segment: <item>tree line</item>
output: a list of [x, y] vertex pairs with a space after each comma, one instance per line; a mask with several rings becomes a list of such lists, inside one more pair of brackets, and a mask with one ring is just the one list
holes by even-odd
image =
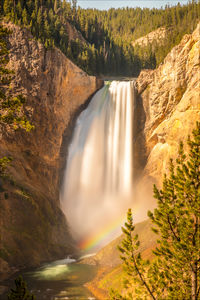
[[[178, 4], [171, 7], [167, 5], [165, 8], [157, 9], [126, 8], [120, 9], [111, 9], [103, 11], [95, 9], [83, 9], [77, 6], [76, 0], [69, 1], [65, 0], [3, 0], [0, 9], [1, 15], [18, 25], [26, 27], [30, 30], [35, 38], [44, 44], [46, 48], [57, 46], [69, 58], [89, 74], [98, 75], [108, 75], [137, 76], [142, 68], [149, 68], [153, 69], [161, 63], [173, 46], [180, 42], [182, 36], [186, 33], [191, 33], [197, 24], [200, 14], [200, 1], [191, 0], [185, 5]], [[170, 35], [161, 43], [156, 41], [152, 44], [145, 47], [139, 46], [132, 47], [132, 41], [162, 26], [170, 27]], [[84, 39], [70, 39], [67, 24], [70, 24], [80, 31]]]

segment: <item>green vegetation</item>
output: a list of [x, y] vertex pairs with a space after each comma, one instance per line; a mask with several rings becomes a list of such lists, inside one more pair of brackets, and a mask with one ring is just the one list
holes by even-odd
[[24, 108], [25, 98], [21, 95], [17, 95], [13, 97], [12, 92], [12, 87], [10, 87], [11, 82], [14, 71], [8, 69], [6, 66], [9, 60], [8, 57], [8, 52], [6, 38], [10, 32], [5, 28], [1, 24], [0, 29], [0, 112], [1, 110], [0, 119], [0, 125], [8, 125], [14, 129], [22, 128], [26, 130], [26, 131], [30, 131], [33, 127], [27, 119], [24, 112]]
[[22, 276], [19, 276], [15, 281], [16, 289], [11, 289], [11, 291], [8, 295], [8, 300], [33, 300], [35, 299], [34, 295], [33, 295], [28, 291], [26, 283], [23, 279]]
[[[12, 81], [12, 77], [14, 73], [13, 71], [8, 69], [6, 66], [9, 60], [8, 58], [9, 50], [8, 52], [6, 37], [10, 34], [9, 30], [0, 25], [0, 125], [6, 129], [8, 128], [16, 130], [20, 128], [25, 129], [23, 130], [29, 131], [34, 128], [28, 120], [25, 114], [25, 99], [21, 94], [13, 96], [12, 92], [12, 88], [10, 85]], [[0, 158], [0, 177], [4, 177], [7, 175], [6, 171], [7, 167], [11, 162], [13, 158], [5, 157]]]
[[0, 158], [0, 177], [4, 177], [8, 174], [6, 172], [7, 166], [11, 163], [12, 159], [9, 157], [3, 156], [5, 157]]
[[[122, 289], [123, 285], [122, 274], [121, 266], [117, 266], [110, 272], [104, 276], [102, 280], [101, 279], [98, 285], [98, 288], [106, 289], [110, 288], [112, 282], [112, 286], [115, 286]], [[111, 280], [112, 278], [112, 281]]]
[[[29, 1], [21, 0], [3, 0], [1, 11], [2, 15], [16, 24], [28, 28], [32, 33], [35, 38], [44, 44], [46, 48], [57, 46], [68, 57], [89, 74], [132, 76], [137, 76], [142, 68], [154, 68], [159, 64], [174, 45], [178, 44], [185, 33], [191, 33], [196, 26], [200, 15], [200, 1], [191, 0], [185, 5], [167, 6], [161, 9], [144, 9], [136, 8], [110, 9], [107, 11], [101, 11], [94, 9], [82, 9], [76, 6], [76, 0], [71, 1], [63, 0], [50, 0], [46, 1], [42, 0]], [[136, 39], [158, 28], [163, 26], [170, 29], [170, 35], [161, 43], [156, 41], [151, 45], [144, 47], [137, 46], [133, 47], [131, 43]], [[69, 37], [68, 24], [76, 27], [82, 33], [83, 39]]]
[[157, 201], [157, 207], [154, 211], [154, 213], [150, 212], [148, 214], [154, 225], [153, 231], [159, 235], [158, 244], [156, 248], [153, 252], [155, 257], [151, 262], [142, 258], [141, 254], [137, 252], [140, 243], [137, 235], [134, 235], [134, 229], [131, 209], [129, 209], [127, 216], [127, 221], [122, 229], [124, 234], [124, 238], [119, 248], [127, 277], [125, 283], [127, 294], [122, 296], [116, 291], [111, 291], [111, 299], [154, 299], [158, 300], [167, 299], [189, 299], [196, 300], [200, 299], [200, 255], [199, 251], [200, 247], [200, 123], [197, 123], [197, 127], [193, 132], [193, 139], [188, 138], [189, 154], [187, 159], [181, 142], [179, 152], [175, 167], [171, 160], [170, 165], [169, 175], [164, 177], [162, 190], [158, 190], [154, 185], [154, 196]]
[[[98, 49], [100, 53], [104, 53], [103, 61], [106, 74], [115, 74], [131, 76], [136, 75], [144, 68], [154, 68], [162, 62], [173, 46], [179, 43], [184, 34], [192, 32], [196, 26], [200, 16], [200, 1], [189, 1], [187, 5], [180, 5], [180, 3], [176, 6], [171, 7], [167, 5], [164, 9], [144, 9], [138, 8], [110, 9], [107, 11], [100, 11], [91, 9], [83, 10], [79, 8], [77, 11], [77, 16], [78, 20], [77, 24], [78, 28], [82, 33], [84, 37]], [[160, 27], [170, 28], [170, 34], [162, 44], [156, 41], [151, 45], [144, 47], [138, 46], [132, 47], [131, 43], [138, 38], [143, 36]], [[104, 35], [101, 34], [102, 28]]]

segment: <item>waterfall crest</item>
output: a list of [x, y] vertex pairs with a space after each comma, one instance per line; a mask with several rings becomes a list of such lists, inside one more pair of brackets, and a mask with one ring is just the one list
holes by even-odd
[[86, 110], [82, 112], [77, 120], [72, 141], [69, 149], [61, 199], [62, 208], [72, 229], [76, 233], [79, 238], [83, 238], [107, 223], [119, 217], [127, 208], [130, 202], [132, 187], [133, 173], [133, 119], [134, 97], [134, 81], [126, 82], [113, 81], [108, 83], [99, 91], [95, 95], [92, 99]]

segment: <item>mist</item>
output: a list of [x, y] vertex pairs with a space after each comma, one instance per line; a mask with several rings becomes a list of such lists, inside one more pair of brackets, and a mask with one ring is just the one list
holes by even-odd
[[134, 184], [133, 175], [134, 164], [133, 157], [133, 128], [135, 97], [133, 81], [126, 82], [112, 81], [112, 83], [108, 82], [101, 90], [96, 93], [86, 110], [82, 112], [77, 120], [72, 141], [68, 153], [67, 162], [61, 195], [61, 207], [66, 216], [68, 222], [73, 236], [79, 241], [83, 241], [89, 238], [93, 239], [97, 236], [95, 248], [101, 247], [121, 233], [120, 228], [126, 217], [126, 212], [129, 207], [133, 207], [134, 217], [136, 222], [143, 221], [146, 217], [146, 210], [152, 206], [149, 201], [147, 206], [147, 202], [146, 195], [137, 192], [136, 184]]

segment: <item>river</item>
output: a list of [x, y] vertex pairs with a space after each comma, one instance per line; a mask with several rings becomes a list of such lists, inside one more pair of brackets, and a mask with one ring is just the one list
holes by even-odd
[[[65, 299], [92, 300], [96, 299], [89, 290], [84, 287], [84, 284], [91, 280], [95, 275], [97, 268], [98, 267], [89, 265], [78, 263], [70, 259], [63, 259], [44, 265], [37, 269], [28, 270], [19, 273], [21, 274], [27, 283], [28, 288], [35, 296], [37, 300], [63, 300]], [[19, 274], [15, 274], [13, 278], [11, 278], [7, 281], [4, 284], [10, 287], [14, 288], [14, 280]], [[0, 296], [1, 300], [7, 300], [7, 293]]]

